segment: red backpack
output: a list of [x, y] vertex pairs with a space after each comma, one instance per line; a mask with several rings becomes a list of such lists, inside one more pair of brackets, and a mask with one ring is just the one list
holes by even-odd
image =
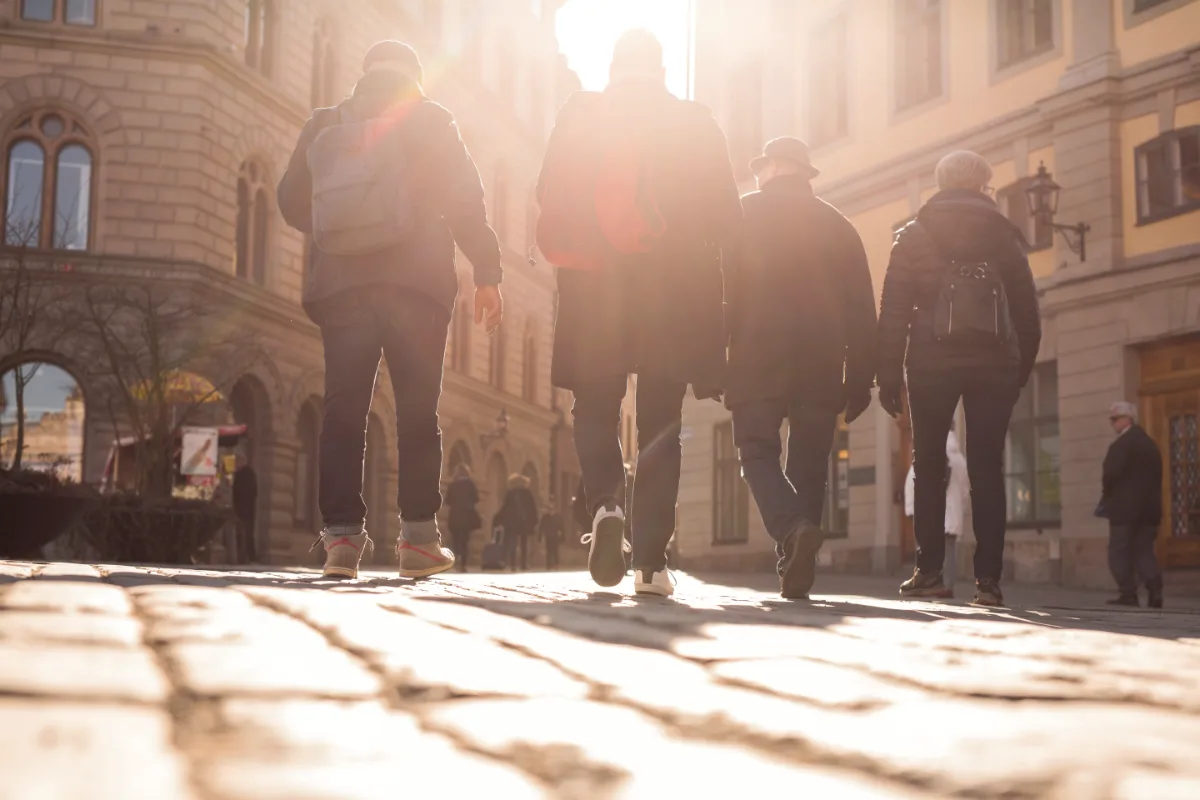
[[563, 133], [567, 140], [556, 163], [549, 163], [539, 202], [540, 212], [536, 228], [536, 244], [548, 261], [558, 268], [587, 270], [601, 269], [612, 257], [649, 252], [667, 229], [658, 207], [650, 178], [651, 157], [645, 144], [616, 117], [607, 98], [597, 94], [591, 107], [572, 120], [572, 128]]

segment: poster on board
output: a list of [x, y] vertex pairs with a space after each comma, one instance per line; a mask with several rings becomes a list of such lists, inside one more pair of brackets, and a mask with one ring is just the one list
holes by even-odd
[[218, 428], [186, 427], [182, 432], [181, 474], [185, 476], [202, 476], [211, 477], [217, 474], [218, 445], [219, 433]]

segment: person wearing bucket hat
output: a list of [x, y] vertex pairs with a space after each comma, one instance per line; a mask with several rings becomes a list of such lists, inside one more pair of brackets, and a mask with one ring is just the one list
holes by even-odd
[[[733, 258], [725, 265], [729, 360], [725, 400], [733, 415], [734, 437], [745, 477], [778, 551], [781, 594], [786, 598], [806, 598], [814, 581], [816, 556], [824, 537], [819, 528], [827, 486], [828, 462], [839, 414], [852, 423], [870, 404], [874, 373], [875, 296], [864, 247], [853, 225], [833, 207], [815, 196], [810, 181], [819, 172], [811, 163], [807, 145], [798, 138], [784, 137], [772, 140], [751, 163], [760, 189], [742, 198], [745, 225]], [[780, 426], [789, 420], [787, 469], [781, 467]]]
[[423, 69], [415, 49], [400, 41], [379, 41], [363, 58], [363, 73], [350, 96], [332, 108], [316, 109], [305, 125], [276, 193], [284, 221], [309, 236], [311, 256], [302, 299], [304, 310], [321, 329], [325, 360], [324, 416], [320, 442], [319, 503], [325, 527], [318, 541], [326, 550], [325, 576], [355, 578], [364, 548], [372, 547], [365, 526], [366, 508], [362, 500], [365, 429], [381, 355], [387, 360], [397, 406], [398, 502], [402, 525], [396, 553], [402, 577], [425, 577], [454, 567], [453, 551], [443, 547], [436, 517], [440, 507], [441, 438], [437, 414], [447, 333], [458, 290], [454, 248], [456, 244], [474, 269], [476, 320], [493, 332], [502, 319], [501, 254], [497, 236], [488, 223], [482, 182], [449, 111], [423, 95]]
[[1109, 566], [1119, 590], [1119, 596], [1108, 603], [1112, 605], [1139, 606], [1138, 577], [1148, 589], [1148, 605], [1155, 609], [1163, 606], [1163, 576], [1154, 551], [1154, 547], [1162, 517], [1163, 462], [1158, 445], [1137, 422], [1137, 407], [1132, 403], [1120, 401], [1112, 405], [1108, 416], [1116, 437], [1103, 461], [1102, 496], [1099, 513], [1107, 518], [1110, 527]]

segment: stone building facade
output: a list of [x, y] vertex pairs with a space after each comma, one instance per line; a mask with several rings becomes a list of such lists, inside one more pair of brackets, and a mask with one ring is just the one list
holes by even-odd
[[[991, 161], [999, 203], [1034, 244], [1030, 259], [1040, 287], [1045, 333], [1036, 372], [1013, 417], [1006, 460], [1009, 512], [1006, 577], [1095, 587], [1108, 584], [1105, 522], [1092, 516], [1100, 491], [1101, 463], [1112, 437], [1106, 410], [1118, 398], [1139, 403], [1144, 423], [1163, 451], [1166, 513], [1158, 543], [1159, 557], [1168, 568], [1200, 567], [1200, 173], [1200, 4], [1195, 0], [819, 0], [804, 3], [697, 1], [696, 97], [714, 107], [728, 135], [732, 158], [752, 189], [746, 163], [771, 137], [787, 134], [805, 137], [822, 172], [814, 187], [852, 219], [866, 244], [877, 293], [881, 288], [893, 234], [934, 193], [933, 169], [940, 156], [959, 147], [975, 150]], [[877, 406], [839, 436], [831, 462], [826, 524], [837, 536], [822, 553], [830, 569], [892, 573], [913, 554], [911, 523], [903, 518], [900, 492], [912, 455], [907, 426], [890, 420]], [[770, 563], [772, 548], [739, 477], [726, 412], [711, 402], [687, 407], [680, 540], [684, 563], [715, 567]], [[1087, 225], [1085, 261], [1076, 236], [1052, 230], [1031, 217], [1024, 192], [1042, 164], [1062, 188], [1054, 223]], [[973, 547], [959, 548], [967, 570]]]
[[[247, 451], [259, 474], [258, 550], [277, 562], [300, 563], [320, 523], [316, 505], [316, 461], [323, 379], [320, 337], [299, 306], [306, 261], [305, 237], [284, 225], [275, 207], [274, 188], [312, 107], [331, 104], [350, 93], [365, 49], [384, 37], [410, 41], [422, 55], [427, 93], [453, 111], [485, 184], [489, 214], [504, 246], [506, 319], [500, 334], [489, 338], [471, 323], [471, 268], [460, 255], [460, 300], [452, 322], [441, 416], [446, 464], [468, 462], [480, 483], [485, 520], [496, 509], [504, 479], [512, 471], [529, 474], [542, 498], [559, 497], [577, 469], [560, 446], [567, 426], [566, 399], [549, 387], [549, 363], [555, 296], [553, 273], [543, 261], [529, 261], [537, 168], [564, 77], [553, 32], [554, 3], [523, 0], [360, 0], [349, 15], [344, 4], [316, 0], [0, 0], [0, 173], [7, 222], [41, 220], [33, 241], [4, 240], [7, 255], [20, 243], [66, 264], [83, 286], [91, 276], [204, 289], [205, 302], [224, 326], [244, 331], [261, 351], [252, 369], [223, 390], [230, 420], [249, 425]], [[393, 540], [396, 461], [390, 388], [381, 378], [369, 425], [366, 494], [376, 539]], [[88, 408], [84, 436], [84, 478], [98, 479], [115, 433], [101, 410]], [[36, 354], [70, 372], [88, 399], [89, 368], [68, 351]], [[0, 353], [0, 375], [30, 354]]]

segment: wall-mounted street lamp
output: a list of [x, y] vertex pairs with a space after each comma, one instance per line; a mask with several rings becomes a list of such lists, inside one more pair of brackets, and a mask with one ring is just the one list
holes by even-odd
[[482, 449], [486, 451], [493, 442], [506, 438], [507, 434], [509, 421], [506, 408], [502, 408], [495, 422], [494, 432], [482, 434], [480, 438]]
[[1070, 250], [1079, 255], [1081, 262], [1086, 261], [1086, 235], [1090, 230], [1090, 225], [1082, 222], [1076, 225], [1066, 225], [1054, 223], [1052, 218], [1056, 215], [1061, 187], [1053, 179], [1043, 163], [1039, 163], [1038, 171], [1025, 190], [1031, 213], [1036, 220], [1061, 233], [1065, 242]]

